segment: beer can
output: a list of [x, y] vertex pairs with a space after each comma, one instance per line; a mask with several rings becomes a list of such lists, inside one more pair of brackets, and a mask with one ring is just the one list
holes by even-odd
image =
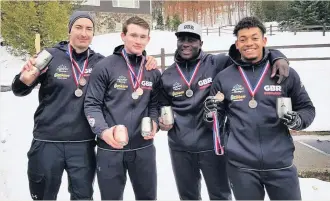
[[143, 137], [148, 136], [152, 134], [153, 128], [152, 119], [149, 117], [144, 117], [141, 122], [141, 134]]
[[171, 106], [164, 106], [162, 107], [161, 108], [161, 117], [163, 121], [163, 124], [168, 125], [172, 125], [174, 122], [174, 116], [173, 111]]
[[49, 64], [53, 58], [53, 56], [46, 50], [42, 50], [37, 56], [37, 58], [35, 60], [36, 64], [35, 62], [35, 67], [39, 69], [40, 71], [44, 69]]
[[123, 125], [116, 125], [114, 129], [114, 139], [123, 146], [127, 145], [129, 140], [128, 133], [128, 132], [127, 128]]

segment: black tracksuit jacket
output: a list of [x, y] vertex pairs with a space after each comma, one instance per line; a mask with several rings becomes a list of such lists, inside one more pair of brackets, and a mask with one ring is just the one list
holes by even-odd
[[250, 64], [242, 62], [237, 56], [231, 51], [230, 55], [234, 64], [219, 73], [215, 78], [212, 85], [210, 95], [215, 95], [219, 90], [226, 96], [219, 112], [219, 119], [227, 115], [230, 127], [226, 141], [226, 153], [229, 163], [237, 167], [259, 170], [265, 170], [285, 168], [292, 165], [294, 148], [293, 140], [286, 125], [283, 124], [277, 116], [276, 109], [276, 99], [279, 97], [291, 97], [292, 101], [292, 109], [298, 113], [302, 120], [302, 124], [299, 130], [307, 128], [313, 122], [315, 115], [315, 109], [309, 96], [301, 82], [298, 73], [292, 68], [290, 68], [290, 76], [282, 83], [278, 85], [275, 79], [270, 79], [271, 69], [269, 69], [254, 98], [258, 103], [257, 107], [253, 109], [248, 106], [248, 103], [251, 99], [248, 89], [243, 80], [237, 66], [241, 66], [249, 79], [252, 86], [255, 86], [268, 58], [267, 50], [266, 53], [263, 59], [259, 62], [255, 64]]
[[[83, 109], [84, 97], [86, 93], [87, 85], [81, 88], [84, 92], [83, 96], [78, 98], [74, 94], [74, 92], [77, 88], [73, 76], [70, 57], [68, 51], [68, 41], [62, 41], [53, 47], [45, 49], [52, 53], [53, 59], [48, 66], [48, 70], [37, 78], [36, 82], [30, 87], [27, 86], [19, 80], [20, 74], [16, 75], [12, 84], [12, 91], [17, 96], [25, 96], [29, 94], [36, 85], [40, 83], [39, 98], [39, 105], [34, 115], [34, 125], [33, 134], [35, 139], [45, 141], [62, 142], [95, 140], [95, 136], [91, 130], [87, 120], [86, 120]], [[100, 54], [96, 53], [93, 50], [89, 49], [90, 52], [88, 61], [88, 65], [85, 70], [85, 79], [89, 81], [89, 76], [95, 64], [105, 57]], [[87, 51], [81, 54], [73, 53], [73, 57], [80, 66], [87, 57]]]
[[[201, 51], [198, 57], [188, 61], [181, 58], [177, 52], [175, 54], [175, 63], [173, 64], [164, 71], [161, 78], [161, 88], [162, 88], [159, 99], [161, 106], [168, 105], [172, 106], [175, 117], [175, 122], [173, 128], [168, 131], [169, 146], [173, 150], [193, 152], [199, 152], [211, 150], [213, 149], [213, 140], [212, 131], [208, 126], [204, 124], [203, 117], [203, 104], [207, 96], [209, 96], [210, 88], [214, 77], [221, 71], [232, 63], [228, 55], [224, 54], [213, 55], [207, 54]], [[180, 76], [176, 67], [176, 63], [179, 65], [184, 75], [189, 80], [198, 61], [202, 61], [200, 67], [192, 83], [191, 88], [194, 92], [194, 95], [190, 98], [186, 97], [185, 92], [188, 88], [188, 87]], [[276, 50], [271, 50], [269, 54], [271, 63], [276, 59], [285, 57], [282, 53]]]
[[[143, 78], [141, 83], [141, 87], [144, 91], [143, 96], [136, 100], [131, 97], [133, 90], [130, 78], [130, 73], [125, 60], [120, 53], [124, 47], [122, 45], [115, 48], [114, 53], [97, 64], [91, 76], [85, 100], [85, 114], [91, 123], [92, 121], [91, 127], [93, 131], [97, 136], [98, 146], [105, 149], [114, 149], [100, 138], [99, 137], [104, 130], [113, 126], [121, 124], [127, 127], [129, 135], [129, 143], [124, 148], [124, 150], [131, 150], [145, 147], [152, 144], [154, 140], [144, 140], [141, 134], [140, 127], [141, 121], [143, 117], [151, 117], [154, 121], [158, 123], [158, 118], [159, 114], [158, 107], [158, 102], [157, 98], [159, 89], [160, 71], [156, 69], [148, 71], [143, 66]], [[135, 68], [135, 73], [137, 74], [142, 58], [134, 55], [128, 55], [130, 62]]]

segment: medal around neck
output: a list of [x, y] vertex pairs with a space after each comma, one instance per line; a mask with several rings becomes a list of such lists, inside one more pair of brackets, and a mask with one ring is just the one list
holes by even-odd
[[224, 94], [219, 91], [218, 91], [216, 95], [215, 94], [215, 99], [218, 101], [222, 102], [223, 101], [225, 97], [224, 98]]
[[82, 90], [78, 88], [79, 89], [76, 89], [74, 93], [76, 97], [81, 97], [83, 95], [83, 91]]
[[136, 91], [132, 93], [132, 99], [137, 100], [139, 97], [138, 93]]
[[86, 79], [83, 77], [82, 76], [79, 80], [79, 85], [81, 86], [85, 86], [87, 83]]
[[185, 93], [188, 98], [189, 96], [189, 98], [193, 96], [193, 91], [190, 89], [188, 89]]
[[249, 107], [253, 109], [257, 107], [258, 104], [256, 100], [253, 99], [249, 101]]
[[137, 87], [136, 93], [140, 96], [144, 95], [143, 94], [143, 89], [139, 87], [138, 89]]

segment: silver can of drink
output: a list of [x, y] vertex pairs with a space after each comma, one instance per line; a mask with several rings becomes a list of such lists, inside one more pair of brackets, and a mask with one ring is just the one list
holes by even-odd
[[278, 118], [282, 118], [288, 111], [292, 111], [292, 105], [291, 98], [289, 97], [279, 97], [278, 99], [277, 97], [276, 104], [276, 110]]
[[152, 119], [149, 117], [144, 117], [141, 122], [141, 135], [144, 137], [149, 136], [151, 135], [153, 130], [153, 126]]
[[42, 50], [37, 56], [37, 58], [35, 60], [35, 67], [39, 69], [41, 71], [50, 63], [53, 58], [53, 56], [46, 50]]
[[114, 139], [123, 146], [127, 145], [129, 140], [128, 133], [128, 132], [127, 128], [123, 125], [116, 125], [114, 129]]
[[171, 106], [164, 106], [162, 107], [161, 108], [161, 117], [163, 121], [163, 124], [166, 125], [172, 125], [174, 122], [174, 116], [173, 111]]

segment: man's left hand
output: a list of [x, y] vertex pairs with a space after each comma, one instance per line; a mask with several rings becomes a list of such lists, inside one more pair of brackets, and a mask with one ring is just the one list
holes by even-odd
[[[274, 78], [276, 75], [278, 78], [278, 79], [277, 83], [280, 84], [285, 81], [285, 80], [289, 75], [289, 66], [287, 60], [283, 59], [277, 59], [273, 65], [272, 70], [271, 78]], [[276, 74], [278, 70], [279, 74]]]
[[157, 131], [158, 127], [157, 123], [153, 120], [152, 119], [153, 125], [153, 129], [151, 134], [147, 136], [144, 137], [145, 140], [148, 140], [153, 139]]
[[157, 62], [155, 58], [151, 56], [147, 56], [146, 59], [147, 61], [146, 66], [146, 70], [152, 70], [157, 68]]
[[285, 116], [281, 118], [282, 122], [286, 125], [291, 129], [296, 130], [300, 128], [302, 123], [301, 118], [297, 112], [293, 111], [288, 111], [290, 112], [286, 112], [288, 113], [283, 115]]

